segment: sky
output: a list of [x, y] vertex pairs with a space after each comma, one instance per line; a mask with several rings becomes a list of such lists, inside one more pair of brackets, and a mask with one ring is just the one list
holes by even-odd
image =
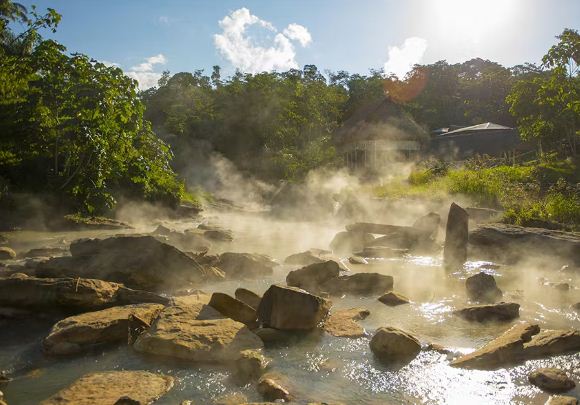
[[231, 75], [236, 69], [252, 73], [275, 70], [282, 71], [314, 63], [322, 71], [326, 70], [365, 74], [371, 69], [383, 69], [402, 78], [415, 62], [423, 64], [444, 60], [453, 63], [479, 57], [512, 66], [526, 62], [538, 63], [564, 28], [580, 29], [580, 0], [261, 0], [19, 0], [28, 7], [35, 3], [40, 12], [50, 6], [63, 16], [56, 34], [45, 33], [66, 46], [70, 52], [84, 53], [100, 61], [121, 67], [127, 74], [138, 80], [142, 89], [154, 86], [164, 69], [173, 73], [202, 69], [209, 75], [213, 65], [222, 66], [222, 75]]

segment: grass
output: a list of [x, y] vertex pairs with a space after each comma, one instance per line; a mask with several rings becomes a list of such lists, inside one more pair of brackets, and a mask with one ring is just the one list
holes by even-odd
[[374, 188], [374, 194], [380, 197], [399, 198], [421, 198], [433, 200], [442, 200], [447, 196], [462, 195], [472, 200], [476, 206], [501, 209], [505, 210], [504, 221], [510, 223], [521, 225], [534, 225], [561, 226], [567, 229], [580, 230], [580, 194], [577, 183], [580, 177], [578, 167], [572, 160], [530, 163], [518, 166], [473, 167], [468, 164], [461, 168], [437, 167], [425, 167], [412, 172], [408, 178], [395, 179], [387, 184]]

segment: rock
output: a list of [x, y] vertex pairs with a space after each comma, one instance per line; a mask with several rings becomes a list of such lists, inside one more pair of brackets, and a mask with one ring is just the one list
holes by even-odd
[[327, 316], [332, 303], [325, 299], [294, 287], [286, 287], [279, 285], [272, 285], [265, 293], [258, 308], [258, 319], [265, 326], [283, 330], [309, 330], [318, 326]]
[[223, 315], [236, 321], [243, 323], [251, 329], [258, 327], [256, 310], [243, 302], [226, 294], [217, 292], [212, 294], [211, 298], [208, 305], [219, 311]]
[[468, 297], [472, 300], [486, 302], [494, 302], [501, 298], [503, 294], [501, 290], [497, 286], [495, 279], [492, 275], [487, 274], [483, 272], [477, 274], [466, 279], [466, 288]]
[[540, 331], [539, 325], [522, 323], [514, 326], [503, 334], [472, 353], [462, 356], [450, 364], [454, 366], [479, 369], [493, 369], [503, 367], [526, 360], [535, 359], [572, 352], [580, 351], [580, 332], [575, 330], [548, 330]]
[[244, 394], [237, 392], [236, 393], [232, 393], [226, 394], [220, 397], [213, 401], [213, 405], [237, 405], [247, 403], [248, 399], [247, 398]]
[[401, 294], [394, 292], [389, 292], [385, 294], [378, 298], [379, 301], [386, 305], [391, 306], [396, 306], [404, 304], [410, 303], [410, 300], [405, 296]]
[[172, 388], [174, 381], [172, 377], [143, 371], [110, 371], [87, 374], [77, 380], [71, 385], [41, 403], [41, 405], [61, 405], [65, 404], [76, 405], [106, 405], [117, 404], [120, 399], [124, 397], [129, 398], [142, 404], [148, 404], [154, 402]]
[[266, 345], [273, 345], [287, 342], [291, 337], [287, 332], [272, 328], [267, 328], [262, 327], [254, 330], [253, 331], [263, 342]]
[[253, 309], [257, 310], [262, 297], [255, 293], [247, 289], [243, 288], [238, 288], [235, 292], [235, 298], [239, 300], [253, 308]]
[[421, 231], [425, 233], [429, 238], [434, 239], [437, 237], [438, 230], [440, 225], [441, 219], [440, 215], [432, 212], [419, 218], [413, 223], [412, 227]]
[[2, 246], [8, 244], [9, 240], [8, 238], [1, 234], [0, 235], [0, 246]]
[[388, 258], [401, 257], [409, 251], [406, 249], [397, 249], [389, 247], [381, 246], [374, 246], [370, 247], [366, 247], [361, 251], [356, 253], [356, 255], [361, 257], [368, 258]]
[[139, 401], [132, 398], [128, 396], [123, 396], [116, 401], [114, 405], [141, 405], [143, 404]]
[[8, 247], [4, 246], [0, 246], [0, 260], [11, 260], [16, 258], [16, 252], [12, 249]]
[[13, 277], [0, 279], [0, 307], [9, 307], [21, 309], [31, 309], [44, 312], [59, 311], [70, 314], [74, 313], [98, 310], [114, 306], [149, 302], [160, 303], [168, 303], [167, 299], [154, 294], [128, 289], [119, 284], [98, 280], [79, 278], [53, 278]]
[[374, 240], [374, 236], [369, 233], [364, 232], [350, 231], [344, 231], [336, 234], [330, 244], [331, 250], [337, 253], [351, 253], [355, 251], [359, 251]]
[[552, 261], [556, 260], [566, 263], [573, 262], [576, 266], [580, 265], [580, 233], [551, 230], [540, 228], [531, 228], [501, 224], [490, 224], [480, 226], [469, 234], [469, 242], [473, 249], [474, 254], [481, 258], [486, 258], [511, 263], [519, 260], [545, 256], [549, 257]]
[[273, 268], [277, 265], [272, 259], [267, 256], [258, 254], [226, 252], [220, 255], [217, 267], [221, 269], [226, 275], [227, 278], [254, 278], [271, 275], [273, 272]]
[[286, 402], [291, 400], [291, 397], [289, 391], [272, 378], [261, 378], [258, 384], [257, 389], [259, 393], [263, 396], [263, 398], [269, 401], [274, 401], [281, 400]]
[[347, 294], [356, 295], [363, 295], [382, 294], [392, 289], [394, 281], [392, 276], [385, 275], [377, 273], [368, 273], [357, 273], [350, 275], [341, 276], [337, 278], [330, 279], [323, 284], [320, 288], [323, 290], [335, 295]]
[[65, 276], [77, 276], [88, 277], [123, 283], [129, 287], [143, 289], [151, 291], [159, 291], [212, 281], [224, 278], [210, 266], [204, 266], [192, 255], [187, 254], [168, 244], [162, 242], [151, 236], [135, 235], [123, 235], [102, 239], [84, 239], [73, 242], [70, 246], [72, 257], [66, 257], [54, 258], [40, 264], [37, 269], [37, 274], [44, 277]]
[[541, 368], [532, 372], [527, 376], [530, 383], [544, 390], [552, 392], [565, 392], [573, 389], [576, 385], [572, 379], [562, 370], [554, 368]]
[[452, 203], [449, 212], [447, 220], [444, 253], [444, 262], [447, 267], [454, 268], [463, 265], [467, 258], [468, 230], [468, 221], [469, 217], [466, 211], [462, 209], [459, 205]]
[[258, 351], [254, 350], [246, 350], [241, 352], [240, 357], [234, 362], [234, 375], [238, 382], [244, 384], [252, 380], [257, 379], [264, 373], [270, 361]]
[[546, 401], [545, 405], [578, 405], [578, 401], [576, 398], [569, 396], [551, 396], [547, 402]]
[[70, 215], [66, 215], [62, 218], [51, 221], [49, 225], [52, 230], [117, 230], [132, 229], [132, 227], [126, 223], [109, 218], [92, 216], [94, 217], [84, 217], [74, 214]]
[[304, 252], [298, 253], [288, 256], [284, 261], [285, 264], [294, 265], [299, 265], [306, 266], [317, 263], [322, 263], [325, 261], [310, 251], [306, 251]]
[[31, 249], [22, 255], [22, 257], [26, 258], [49, 257], [60, 256], [68, 254], [68, 249], [57, 247], [47, 247], [45, 248], [41, 248]]
[[350, 256], [348, 259], [351, 264], [359, 264], [364, 265], [368, 264], [368, 262], [365, 258], [357, 256]]
[[500, 218], [503, 212], [494, 209], [486, 208], [470, 207], [466, 207], [465, 210], [469, 216], [470, 219], [474, 221], [478, 224], [483, 223], [494, 221]]
[[334, 261], [330, 260], [325, 262], [312, 264], [309, 265], [300, 269], [289, 272], [286, 278], [286, 282], [289, 286], [301, 288], [310, 291], [315, 292], [319, 291], [322, 284], [333, 278], [338, 278], [340, 271], [340, 266]]
[[323, 327], [326, 332], [335, 337], [344, 337], [357, 338], [365, 335], [365, 330], [355, 321], [364, 319], [371, 314], [368, 310], [361, 308], [352, 308], [354, 309], [332, 311], [325, 323]]
[[480, 322], [489, 321], [509, 321], [519, 317], [519, 311], [520, 305], [516, 303], [508, 303], [503, 302], [496, 304], [470, 306], [453, 312], [455, 314], [467, 320]]
[[203, 234], [203, 236], [207, 239], [217, 241], [223, 241], [228, 242], [233, 240], [232, 232], [227, 230], [213, 229], [211, 230], [206, 230]]
[[259, 337], [254, 334], [243, 324], [228, 318], [223, 318], [219, 312], [211, 307], [199, 303], [188, 306], [170, 306], [165, 308], [153, 323], [151, 328], [138, 337], [133, 346], [137, 351], [191, 361], [216, 362], [227, 362], [234, 361], [240, 357], [243, 350], [261, 348], [263, 344]]
[[152, 321], [159, 313], [163, 309], [163, 305], [157, 304], [140, 304], [109, 308], [99, 311], [86, 313], [66, 318], [56, 323], [52, 328], [49, 334], [43, 341], [43, 348], [48, 354], [57, 355], [67, 355], [79, 353], [95, 345], [128, 341], [129, 317], [135, 316], [150, 325]]
[[159, 241], [170, 244], [181, 250], [187, 251], [206, 252], [208, 251], [211, 245], [201, 232], [196, 231], [194, 232], [187, 230], [184, 232], [179, 232], [168, 228], [160, 224], [152, 233]]
[[572, 307], [575, 311], [580, 312], [580, 302], [577, 303], [572, 305]]
[[402, 362], [404, 363], [409, 362], [417, 356], [421, 349], [418, 339], [403, 330], [392, 327], [381, 327], [375, 333], [370, 342], [370, 346], [371, 350], [378, 359], [384, 362], [397, 363]]

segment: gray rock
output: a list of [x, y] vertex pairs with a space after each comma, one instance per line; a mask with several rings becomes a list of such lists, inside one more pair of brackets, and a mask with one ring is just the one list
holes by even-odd
[[379, 297], [378, 300], [384, 304], [390, 306], [396, 306], [410, 303], [410, 300], [405, 296], [401, 294], [394, 292], [389, 292]]
[[530, 383], [544, 390], [551, 392], [565, 392], [573, 389], [576, 385], [572, 379], [562, 370], [554, 368], [541, 368], [530, 373], [528, 377]]
[[273, 273], [273, 269], [277, 264], [272, 259], [267, 256], [258, 254], [226, 252], [220, 255], [217, 267], [225, 273], [227, 278], [256, 278], [270, 275]]
[[503, 295], [502, 291], [498, 288], [494, 276], [481, 272], [466, 279], [466, 289], [468, 297], [472, 300], [486, 302], [494, 302], [501, 298]]
[[509, 321], [519, 317], [519, 311], [520, 305], [516, 303], [508, 303], [502, 302], [497, 304], [470, 306], [453, 312], [455, 314], [467, 320], [480, 322], [491, 321]]
[[235, 298], [243, 302], [251, 307], [256, 311], [262, 298], [261, 296], [247, 289], [243, 288], [238, 288], [235, 292]]
[[374, 334], [370, 342], [370, 348], [376, 357], [383, 362], [392, 363], [404, 363], [409, 362], [417, 356], [421, 349], [421, 345], [417, 338], [406, 332], [400, 329], [389, 327], [381, 327]]
[[447, 220], [444, 253], [444, 263], [446, 267], [455, 268], [463, 265], [467, 258], [468, 230], [468, 221], [469, 217], [466, 211], [456, 204], [452, 202], [449, 212]]
[[294, 265], [299, 265], [306, 266], [317, 263], [323, 263], [324, 259], [320, 258], [319, 256], [315, 254], [310, 251], [306, 251], [304, 252], [298, 253], [288, 256], [284, 261], [285, 264]]
[[258, 327], [256, 310], [243, 302], [226, 294], [217, 292], [212, 294], [211, 298], [208, 305], [219, 311], [223, 315], [236, 321], [243, 323], [251, 329]]
[[286, 282], [289, 286], [301, 288], [310, 291], [315, 292], [320, 291], [321, 286], [327, 281], [334, 278], [338, 278], [340, 271], [339, 264], [331, 260], [326, 262], [311, 264], [300, 269], [289, 272], [286, 278]]

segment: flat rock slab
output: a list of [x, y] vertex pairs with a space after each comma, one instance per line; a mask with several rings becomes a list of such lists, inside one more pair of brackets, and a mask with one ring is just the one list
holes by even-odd
[[141, 404], [149, 404], [157, 400], [172, 388], [174, 381], [172, 377], [143, 371], [110, 371], [88, 374], [82, 377], [66, 388], [41, 403], [41, 405], [61, 405], [65, 404], [76, 405], [113, 405], [120, 399], [124, 397], [129, 398]]
[[454, 311], [454, 314], [470, 321], [482, 322], [489, 321], [509, 321], [518, 318], [520, 305], [516, 303], [508, 303], [502, 302], [502, 303], [486, 305], [479, 305], [467, 307], [459, 310]]
[[462, 356], [452, 362], [452, 366], [475, 369], [495, 369], [510, 366], [526, 360], [537, 359], [570, 352], [580, 351], [580, 332], [575, 330], [548, 330], [540, 331], [540, 327], [536, 324], [520, 323], [485, 345], [471, 353]]
[[271, 275], [273, 272], [273, 268], [278, 265], [269, 256], [252, 253], [245, 253], [225, 252], [219, 256], [219, 261], [216, 266], [225, 273], [227, 278], [232, 278], [236, 279], [245, 278], [254, 278]]
[[322, 290], [334, 295], [348, 294], [353, 295], [366, 295], [383, 294], [393, 289], [394, 280], [392, 276], [384, 275], [379, 273], [361, 272], [329, 279], [320, 286]]
[[149, 235], [125, 235], [99, 239], [81, 239], [70, 244], [71, 257], [64, 257], [54, 258], [38, 265], [37, 274], [44, 277], [59, 277], [64, 276], [93, 278], [122, 283], [131, 288], [136, 288], [151, 291], [160, 291], [179, 288], [190, 285], [197, 285], [209, 281], [216, 281], [223, 277], [210, 266], [201, 265], [195, 257], [180, 250]]
[[54, 325], [49, 334], [43, 341], [43, 347], [47, 353], [55, 355], [66, 355], [78, 353], [94, 345], [99, 344], [128, 341], [129, 319], [132, 315], [149, 325], [165, 306], [158, 304], [140, 304], [115, 307], [65, 318]]
[[317, 263], [321, 263], [325, 260], [321, 258], [315, 254], [310, 251], [304, 251], [306, 252], [297, 253], [289, 256], [285, 258], [284, 263], [290, 265], [300, 265], [305, 266]]
[[576, 385], [572, 379], [562, 370], [554, 368], [541, 368], [530, 373], [528, 377], [530, 383], [544, 390], [552, 392], [565, 392], [573, 389]]
[[384, 304], [390, 306], [396, 306], [410, 303], [410, 299], [405, 296], [401, 294], [394, 292], [389, 292], [379, 297], [378, 300]]
[[199, 303], [187, 306], [182, 305], [166, 307], [155, 321], [150, 329], [139, 336], [134, 344], [134, 348], [141, 352], [193, 361], [208, 362], [229, 362], [238, 359], [242, 350], [263, 348], [263, 344], [260, 338], [249, 330], [244, 324], [224, 317], [214, 308]]
[[367, 310], [362, 308], [353, 308], [346, 310], [341, 310], [333, 311], [325, 322], [323, 328], [326, 332], [333, 336], [338, 337], [358, 338], [365, 335], [365, 329], [355, 321], [364, 319], [371, 313]]

